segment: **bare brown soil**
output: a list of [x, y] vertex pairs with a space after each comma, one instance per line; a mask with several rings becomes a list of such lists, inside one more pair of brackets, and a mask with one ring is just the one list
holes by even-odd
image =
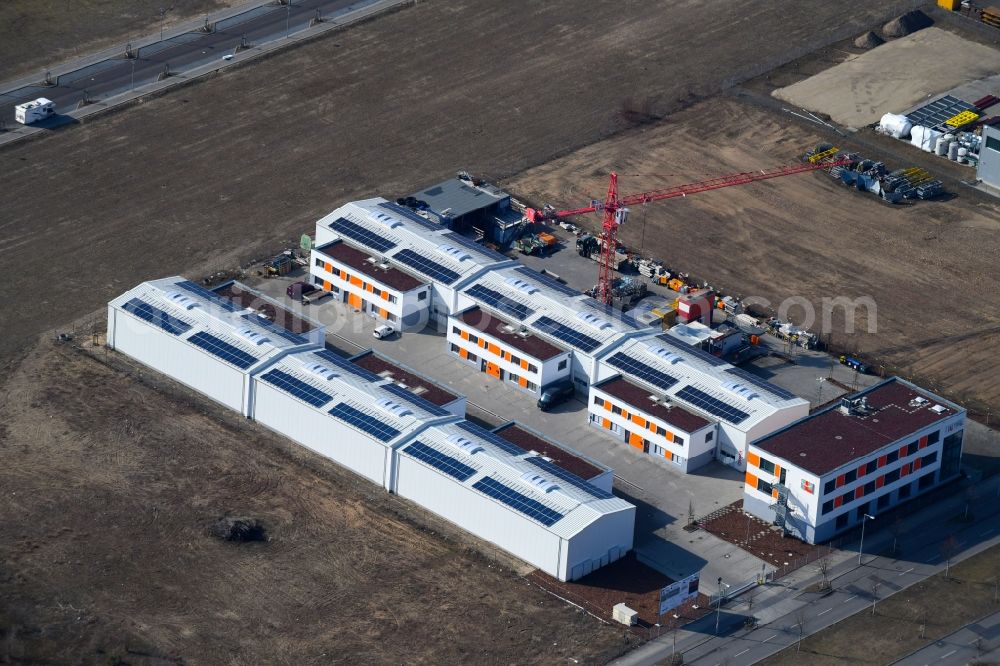
[[[128, 663], [135, 664], [304, 663], [399, 664], [604, 662], [622, 647], [619, 633], [526, 582], [503, 560], [495, 560], [456, 529], [297, 446], [143, 369], [141, 380], [104, 364], [105, 351], [94, 357], [66, 346], [45, 343], [6, 379], [0, 390], [3, 501], [0, 513], [0, 663]], [[264, 543], [233, 543], [211, 536], [212, 526], [225, 514], [261, 520], [271, 540]], [[113, 352], [106, 355], [112, 366], [124, 362]]]
[[701, 528], [741, 548], [778, 568], [787, 567], [806, 558], [812, 558], [827, 548], [809, 544], [793, 537], [783, 537], [780, 531], [770, 524], [746, 513], [742, 509], [744, 503], [740, 500], [724, 507], [697, 523]]
[[[664, 116], [697, 96], [714, 94], [725, 82], [755, 74], [760, 67], [825, 43], [831, 25], [845, 25], [854, 35], [899, 13], [908, 0], [860, 4], [847, 14], [835, 3], [762, 3], [749, 0], [659, 2], [603, 0], [587, 3], [585, 12], [578, 2], [431, 0], [135, 106], [1, 151], [0, 244], [8, 306], [0, 310], [0, 355], [6, 356], [41, 332], [91, 310], [148, 277], [230, 268], [265, 248], [275, 250], [312, 228], [314, 221], [345, 201], [374, 194], [402, 196], [465, 168], [485, 176], [508, 176], [641, 122]], [[46, 280], [60, 286], [38, 297], [36, 284]]]
[[0, 5], [0, 82], [34, 72], [43, 73], [45, 69], [65, 61], [118, 45], [124, 50], [126, 42], [159, 31], [161, 7], [171, 8], [164, 16], [163, 25], [167, 31], [174, 24], [245, 2], [245, 0], [109, 0], [73, 0], [69, 2], [30, 0], [4, 0]]
[[[622, 241], [681, 270], [690, 271], [730, 293], [766, 298], [774, 310], [787, 298], [800, 297], [813, 304], [818, 319], [809, 328], [822, 331], [822, 297], [873, 298], [877, 308], [859, 308], [854, 333], [848, 333], [843, 307], [837, 307], [830, 318], [830, 340], [835, 347], [864, 354], [886, 373], [898, 373], [953, 398], [975, 404], [1000, 406], [1000, 292], [996, 287], [995, 257], [1000, 244], [1000, 205], [978, 193], [959, 189], [950, 200], [891, 207], [871, 195], [850, 191], [820, 172], [793, 176], [633, 208], [629, 225], [621, 230]], [[577, 205], [606, 188], [606, 173], [617, 169], [623, 193], [638, 192], [723, 174], [795, 163], [803, 152], [824, 138], [761, 108], [730, 98], [715, 98], [673, 115], [665, 122], [618, 136], [519, 175], [505, 183], [510, 189], [538, 203], [549, 202], [559, 206]], [[787, 316], [802, 322], [803, 308], [790, 308]], [[599, 222], [592, 215], [579, 221], [593, 230]], [[895, 169], [909, 164], [889, 161]]]

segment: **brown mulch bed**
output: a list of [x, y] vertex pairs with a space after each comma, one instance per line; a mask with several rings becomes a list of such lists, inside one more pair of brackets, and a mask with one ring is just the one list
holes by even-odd
[[527, 578], [545, 589], [582, 607], [593, 614], [612, 623], [613, 606], [622, 602], [639, 613], [639, 628], [647, 629], [660, 621], [662, 626], [669, 626], [673, 614], [677, 615], [678, 627], [711, 613], [709, 598], [701, 594], [695, 599], [675, 609], [663, 618], [658, 618], [659, 596], [661, 589], [675, 581], [658, 571], [638, 561], [632, 552], [623, 558], [577, 581], [563, 582], [539, 571], [530, 573]]
[[797, 560], [809, 561], [818, 556], [820, 551], [825, 551], [827, 547], [808, 544], [794, 537], [783, 537], [779, 529], [743, 511], [741, 499], [711, 514], [697, 523], [701, 528], [745, 550], [755, 556], [779, 568], [791, 565]]

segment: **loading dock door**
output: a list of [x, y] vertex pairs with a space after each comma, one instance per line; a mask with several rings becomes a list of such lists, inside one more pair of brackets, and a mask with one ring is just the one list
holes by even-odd
[[486, 373], [498, 379], [502, 379], [502, 371], [499, 365], [491, 362], [486, 362], [485, 369]]

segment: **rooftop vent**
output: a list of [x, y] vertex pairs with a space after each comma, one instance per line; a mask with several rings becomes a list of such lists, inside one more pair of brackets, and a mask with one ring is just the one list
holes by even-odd
[[917, 396], [909, 402], [909, 406], [914, 407], [921, 407], [929, 403], [929, 400], [921, 396]]
[[455, 435], [451, 435], [445, 440], [450, 444], [460, 449], [468, 455], [472, 455], [483, 450], [483, 447], [469, 439], [456, 434]]
[[388, 399], [384, 399], [376, 402], [376, 406], [388, 412], [393, 415], [401, 418], [402, 417], [408, 416], [413, 414], [413, 412], [404, 406], [398, 403]]
[[338, 374], [326, 366], [318, 363], [313, 363], [305, 366], [305, 369], [312, 373], [317, 375], [329, 381], [339, 376]]
[[944, 413], [948, 409], [940, 404], [936, 404], [929, 408], [934, 413], [940, 414]]
[[538, 292], [538, 288], [533, 284], [515, 277], [506, 278], [505, 282], [520, 291], [529, 295], [532, 295]]
[[658, 356], [672, 365], [685, 360], [682, 356], [677, 353], [656, 345], [647, 345], [647, 350], [652, 354]]
[[239, 335], [257, 345], [260, 345], [271, 340], [265, 336], [248, 328], [242, 328], [237, 331]]
[[165, 293], [165, 297], [172, 302], [186, 310], [190, 310], [199, 305], [197, 302], [185, 295], [178, 292], [169, 291]]
[[841, 400], [840, 411], [845, 415], [865, 417], [869, 416], [877, 411], [874, 407], [872, 407], [865, 396], [857, 398], [846, 397]]
[[557, 484], [548, 480], [544, 477], [533, 472], [526, 472], [519, 477], [524, 483], [545, 493], [547, 493], [558, 488]]

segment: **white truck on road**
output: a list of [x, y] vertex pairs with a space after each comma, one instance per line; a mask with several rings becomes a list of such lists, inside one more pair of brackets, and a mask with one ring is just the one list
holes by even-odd
[[45, 98], [38, 98], [32, 101], [20, 104], [15, 106], [15, 120], [20, 123], [27, 125], [50, 117], [55, 114], [55, 103]]

